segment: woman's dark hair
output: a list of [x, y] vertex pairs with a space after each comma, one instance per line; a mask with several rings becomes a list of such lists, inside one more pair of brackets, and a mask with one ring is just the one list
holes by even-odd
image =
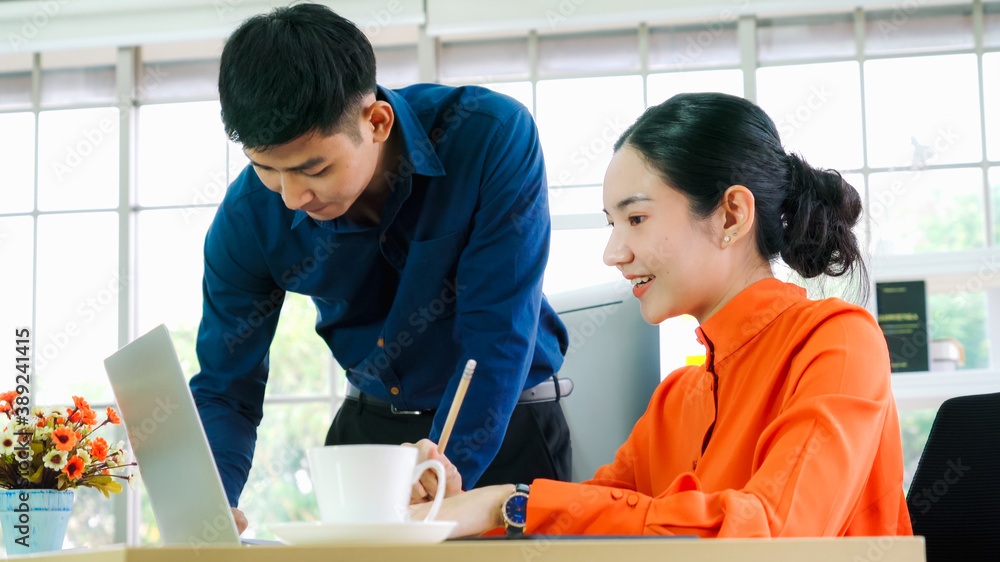
[[685, 194], [695, 215], [704, 219], [719, 207], [725, 190], [734, 185], [744, 185], [754, 194], [756, 209], [755, 233], [759, 255], [770, 262], [779, 254], [786, 264], [807, 279], [823, 274], [837, 277], [857, 269], [867, 286], [867, 274], [853, 229], [863, 211], [859, 193], [835, 171], [813, 168], [798, 155], [785, 153], [773, 121], [758, 106], [740, 97], [716, 93], [693, 93], [676, 95], [660, 105], [651, 107], [615, 142], [615, 152], [625, 144], [637, 150], [649, 167], [669, 185]]
[[324, 135], [344, 132], [359, 139], [353, 120], [363, 96], [376, 91], [376, 65], [373, 50], [368, 40], [356, 26], [324, 6], [315, 4], [298, 4], [249, 18], [230, 36], [222, 52], [219, 77], [219, 89], [223, 123], [230, 138], [248, 148], [264, 149], [286, 143], [314, 129]]

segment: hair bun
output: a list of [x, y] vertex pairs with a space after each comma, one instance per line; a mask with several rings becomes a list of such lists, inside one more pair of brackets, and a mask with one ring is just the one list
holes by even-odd
[[784, 226], [785, 248], [779, 253], [786, 263], [808, 279], [823, 274], [835, 276], [842, 275], [852, 269], [857, 259], [857, 242], [852, 230], [857, 223], [863, 209], [860, 194], [835, 170], [813, 168], [797, 154], [787, 154], [786, 158], [787, 166], [787, 183], [785, 199], [782, 205], [782, 218]]

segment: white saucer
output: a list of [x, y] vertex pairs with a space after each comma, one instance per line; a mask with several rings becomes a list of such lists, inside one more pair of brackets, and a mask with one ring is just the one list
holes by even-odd
[[285, 544], [300, 546], [308, 545], [349, 544], [430, 544], [444, 541], [458, 523], [454, 521], [445, 521], [361, 524], [326, 523], [317, 521], [272, 524], [268, 527], [276, 537]]

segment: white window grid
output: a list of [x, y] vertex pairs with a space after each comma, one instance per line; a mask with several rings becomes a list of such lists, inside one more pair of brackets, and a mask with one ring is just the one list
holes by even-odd
[[[978, 164], [930, 164], [925, 169], [966, 169], [974, 166], [982, 169], [986, 248], [929, 255], [887, 256], [873, 270], [873, 279], [900, 279], [947, 275], [979, 276], [1000, 258], [994, 238], [993, 195], [990, 188], [989, 170], [1000, 165], [1000, 161], [990, 160], [986, 148], [985, 98], [983, 88], [983, 54], [1000, 52], [1000, 47], [984, 47], [984, 2], [976, 0], [971, 4], [974, 43], [971, 48], [919, 51], [897, 54], [867, 55], [865, 51], [866, 17], [869, 13], [859, 7], [850, 14], [854, 24], [857, 55], [757, 62], [757, 18], [745, 15], [726, 25], [736, 26], [740, 63], [729, 65], [689, 65], [677, 70], [656, 70], [655, 74], [713, 69], [742, 69], [745, 97], [756, 101], [756, 68], [857, 60], [862, 74], [862, 117], [864, 121], [863, 84], [864, 62], [870, 60], [954, 54], [976, 54], [979, 73], [982, 157]], [[135, 110], [144, 103], [136, 97], [136, 78], [141, 68], [140, 47], [119, 47], [115, 67], [116, 102], [122, 118], [119, 136], [119, 205], [111, 209], [89, 209], [85, 212], [112, 211], [118, 214], [119, 235], [118, 260], [122, 271], [131, 271], [134, 252], [133, 228], [135, 213], [148, 209], [188, 208], [200, 205], [174, 205], [142, 207], [134, 203]], [[991, 343], [991, 369], [940, 374], [933, 373], [893, 375], [894, 390], [900, 410], [936, 407], [950, 396], [997, 391], [1000, 386], [995, 366], [1000, 357], [1000, 342]], [[649, 24], [641, 23], [636, 28], [640, 67], [616, 72], [566, 72], [540, 76], [538, 68], [539, 31], [531, 30], [525, 34], [529, 69], [526, 79], [532, 84], [532, 112], [536, 109], [535, 93], [539, 80], [641, 75], [644, 101], [649, 74]], [[0, 108], [0, 113], [32, 111], [37, 129], [39, 112], [47, 110], [109, 107], [107, 102], [41, 104], [42, 65], [40, 53], [33, 53], [30, 74], [30, 106]], [[139, 493], [131, 489], [114, 498], [115, 541], [138, 545]], [[421, 26], [416, 46], [419, 81], [433, 82], [438, 80], [437, 62], [442, 40], [429, 37]], [[123, 346], [133, 338], [136, 314], [131, 292], [123, 290], [118, 296], [118, 343]], [[268, 396], [266, 405], [327, 402], [333, 414], [342, 399], [332, 372], [328, 394], [301, 396]], [[602, 213], [553, 216], [553, 230], [569, 230], [602, 226], [605, 221]], [[32, 283], [37, 281], [37, 217], [83, 211], [39, 211], [37, 177], [32, 211], [13, 214], [0, 209], [0, 218], [30, 216], [34, 219]], [[864, 166], [843, 172], [863, 174], [867, 183], [868, 175], [892, 169], [869, 167], [867, 149], [863, 144]], [[1000, 333], [1000, 301], [990, 298], [991, 333]], [[174, 98], [150, 103], [172, 103], [217, 100], [217, 96], [202, 95]], [[32, 302], [32, 327], [35, 323], [37, 303]], [[866, 128], [862, 125], [862, 144], [867, 142]], [[561, 188], [593, 187], [592, 183]], [[39, 152], [35, 135], [35, 158]], [[199, 206], [211, 208], [216, 205], [210, 203]], [[696, 23], [687, 29], [700, 29]], [[956, 6], [963, 11], [970, 6]]]

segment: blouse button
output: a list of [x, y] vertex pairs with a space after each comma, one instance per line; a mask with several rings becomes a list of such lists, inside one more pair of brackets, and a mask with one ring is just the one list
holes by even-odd
[[630, 494], [627, 499], [626, 502], [629, 507], [635, 507], [637, 504], [639, 500], [638, 496], [634, 494]]
[[390, 388], [390, 393], [395, 396], [400, 394], [400, 390], [399, 388], [394, 386]]
[[618, 500], [622, 498], [624, 494], [622, 490], [618, 489], [614, 489], [612, 490], [611, 491], [611, 496], [613, 500]]

